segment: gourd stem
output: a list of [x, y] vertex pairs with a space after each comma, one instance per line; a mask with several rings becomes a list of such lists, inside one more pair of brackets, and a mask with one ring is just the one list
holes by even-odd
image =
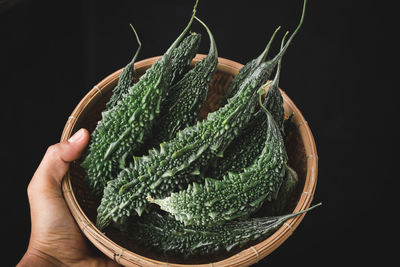
[[[279, 60], [276, 73], [273, 81], [274, 84], [278, 84], [279, 82], [281, 68], [282, 56]], [[287, 31], [282, 39], [281, 44], [281, 49], [283, 48], [286, 36], [288, 35], [289, 31]]]
[[278, 26], [276, 30], [275, 30], [268, 43], [263, 52], [258, 56], [256, 60], [258, 65], [265, 61], [266, 58], [268, 53], [273, 40], [276, 34], [279, 30], [281, 27], [282, 26]]
[[130, 26], [132, 29], [134, 33], [139, 46], [138, 47], [134, 56], [130, 63], [132, 63], [136, 61], [138, 55], [141, 48], [141, 44], [142, 45], [138, 35], [135, 29], [131, 23]]
[[189, 22], [186, 27], [178, 37], [172, 44], [168, 49], [166, 53], [167, 54], [171, 53], [173, 49], [177, 48], [176, 47], [187, 32], [189, 29], [192, 23], [195, 16], [198, 3], [198, 0], [196, 0], [193, 10], [193, 12]]
[[286, 44], [276, 56], [271, 60], [270, 59], [270, 63], [275, 64], [283, 55], [286, 51], [290, 43], [298, 31], [301, 27], [303, 23], [305, 12], [307, 0], [304, 0], [302, 14], [299, 23], [297, 27], [293, 33], [290, 37]]
[[265, 91], [265, 87], [272, 83], [272, 81], [267, 81], [265, 84], [260, 87], [258, 91], [259, 97], [259, 104], [263, 110], [268, 116], [269, 112], [264, 106], [262, 102], [262, 95], [264, 95]]
[[304, 210], [302, 210], [298, 212], [291, 214], [290, 215], [296, 216], [307, 212], [317, 207], [322, 205], [322, 202], [320, 202]]
[[208, 34], [210, 39], [210, 49], [208, 54], [210, 55], [215, 53], [213, 52], [217, 52], [216, 49], [215, 41], [213, 36], [210, 30], [204, 22], [197, 17], [195, 15], [194, 18], [204, 26], [207, 31]]

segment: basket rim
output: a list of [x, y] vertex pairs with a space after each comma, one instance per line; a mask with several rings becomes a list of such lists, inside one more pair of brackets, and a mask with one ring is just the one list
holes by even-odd
[[[77, 224], [85, 236], [101, 251], [110, 258], [118, 263], [129, 266], [167, 266], [195, 266], [191, 264], [168, 263], [145, 257], [128, 250], [117, 244], [99, 230], [85, 214], [79, 204], [75, 196], [72, 186], [70, 172], [68, 171], [64, 177], [61, 184], [64, 197], [68, 207]], [[310, 128], [307, 122], [301, 112], [285, 92], [281, 90], [284, 101], [292, 110], [294, 114], [293, 121], [297, 127], [302, 140], [307, 158], [307, 172], [304, 186], [301, 192], [300, 198], [293, 211], [297, 212], [310, 207], [314, 194], [317, 182], [318, 164], [318, 156], [315, 141]], [[196, 266], [232, 266], [241, 266], [254, 264], [272, 252], [282, 244], [294, 231], [303, 219], [305, 215], [305, 213], [288, 220], [270, 236], [262, 241], [227, 258], [216, 262], [205, 264], [200, 264]], [[61, 142], [68, 140], [74, 130], [77, 121], [87, 104], [91, 102], [95, 97], [102, 93], [102, 89], [106, 87], [117, 80], [122, 70], [122, 68], [109, 75], [92, 88], [81, 100], [68, 118], [61, 136]], [[237, 62], [220, 57], [218, 57], [218, 70], [224, 72], [228, 72], [236, 75], [243, 65]], [[156, 56], [150, 58], [144, 59], [135, 63], [135, 69], [139, 70], [153, 64], [160, 56]], [[207, 55], [201, 54], [197, 54], [193, 60], [192, 64], [202, 59]]]

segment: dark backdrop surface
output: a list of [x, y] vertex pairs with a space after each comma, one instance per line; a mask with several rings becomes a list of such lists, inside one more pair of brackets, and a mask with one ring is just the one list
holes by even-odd
[[[312, 1], [308, 3], [304, 25], [288, 50], [283, 62], [280, 85], [300, 109], [308, 122], [316, 140], [319, 158], [319, 175], [314, 202], [323, 202], [323, 206], [308, 214], [294, 233], [287, 241], [258, 265], [285, 266], [297, 263], [301, 266], [315, 266], [337, 264], [389, 263], [394, 230], [398, 227], [393, 222], [395, 198], [395, 182], [398, 178], [395, 142], [397, 118], [397, 96], [395, 86], [398, 68], [395, 59], [397, 37], [395, 6], [382, 5], [382, 1]], [[22, 1], [8, 7], [1, 6], [0, 24], [1, 152], [2, 177], [0, 181], [2, 238], [6, 244], [5, 266], [16, 264], [27, 247], [30, 231], [30, 220], [26, 188], [47, 147], [59, 140], [66, 120], [80, 100], [95, 84], [130, 61], [137, 47], [129, 22], [136, 27], [143, 45], [138, 60], [162, 54], [181, 31], [188, 20], [194, 1], [94, 1]], [[282, 26], [281, 34], [286, 30], [294, 31], [301, 13], [302, 1], [226, 1], [200, 0], [197, 15], [207, 23], [216, 38], [219, 56], [245, 64], [261, 52], [273, 31], [278, 25]], [[200, 53], [208, 52], [208, 38], [203, 38]], [[194, 23], [193, 30], [205, 33], [198, 23]], [[272, 51], [277, 52], [279, 41], [275, 41]]]

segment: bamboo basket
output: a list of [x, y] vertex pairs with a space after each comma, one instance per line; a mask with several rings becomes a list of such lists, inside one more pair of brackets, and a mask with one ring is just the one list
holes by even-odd
[[[293, 232], [304, 218], [305, 213], [288, 220], [272, 235], [261, 242], [250, 244], [246, 247], [234, 251], [229, 254], [223, 254], [213, 257], [205, 257], [188, 260], [181, 258], [167, 258], [134, 244], [119, 232], [115, 230], [108, 230], [104, 233], [97, 229], [94, 223], [96, 218], [96, 211], [100, 200], [92, 197], [82, 181], [83, 171], [80, 167], [78, 162], [73, 162], [62, 182], [62, 188], [65, 200], [73, 216], [84, 235], [101, 251], [111, 259], [125, 266], [248, 266], [257, 262], [278, 248]], [[286, 211], [290, 213], [300, 211], [309, 207], [312, 201], [317, 181], [318, 160], [315, 142], [309, 126], [299, 110], [284, 91], [281, 91], [284, 99], [285, 114], [294, 114], [293, 121], [296, 127], [287, 138], [286, 143], [290, 166], [298, 173], [299, 183], [298, 190], [293, 196], [290, 204]], [[83, 127], [91, 132], [95, 127], [108, 100], [122, 70], [122, 68], [107, 77], [94, 87], [80, 102], [69, 117], [62, 134], [61, 141], [65, 141], [75, 132]], [[210, 91], [205, 104], [200, 115], [204, 118], [208, 113], [218, 108], [217, 104], [233, 78], [243, 65], [227, 59], [219, 58], [217, 70], [210, 83]], [[135, 63], [136, 74], [139, 78], [159, 57], [154, 57]], [[198, 54], [193, 60], [192, 65], [206, 56]]]

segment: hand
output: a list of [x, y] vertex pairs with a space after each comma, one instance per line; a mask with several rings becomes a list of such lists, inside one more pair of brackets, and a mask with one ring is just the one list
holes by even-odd
[[30, 205], [31, 219], [31, 235], [27, 251], [17, 266], [118, 266], [116, 263], [104, 257], [95, 257], [90, 254], [86, 241], [74, 220], [64, 200], [61, 190], [61, 181], [63, 177], [68, 169], [69, 163], [79, 158], [88, 143], [89, 137], [87, 130], [82, 129], [77, 132], [67, 141], [50, 146], [45, 154], [28, 187], [28, 197]]

